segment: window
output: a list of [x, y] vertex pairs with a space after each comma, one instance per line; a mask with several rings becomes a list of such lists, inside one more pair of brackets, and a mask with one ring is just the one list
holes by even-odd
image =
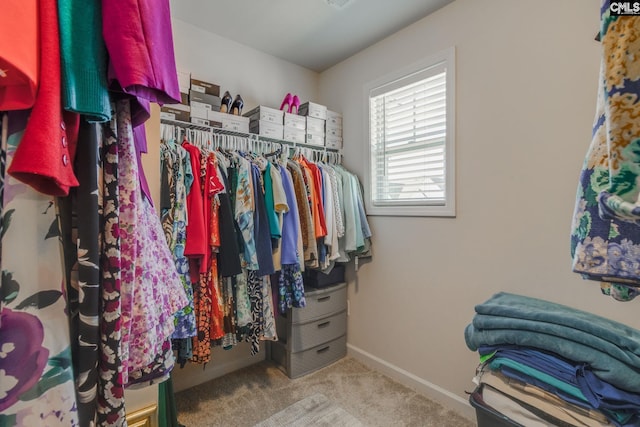
[[369, 169], [366, 193], [368, 213], [373, 215], [424, 216], [455, 216], [454, 125], [454, 49], [451, 48], [410, 67], [371, 83], [364, 88], [369, 108], [368, 130], [369, 134]]

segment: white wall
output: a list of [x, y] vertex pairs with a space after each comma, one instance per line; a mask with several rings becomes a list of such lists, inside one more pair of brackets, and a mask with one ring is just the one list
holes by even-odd
[[297, 94], [301, 100], [315, 100], [317, 95], [318, 73], [282, 60], [230, 40], [205, 31], [178, 19], [172, 19], [174, 46], [177, 68], [182, 71], [191, 72], [192, 77], [221, 85], [221, 96], [227, 89], [234, 98], [239, 92], [245, 103], [244, 113], [257, 105], [262, 105], [278, 108], [287, 92]]
[[569, 233], [579, 173], [590, 139], [595, 107], [600, 48], [594, 37], [599, 28], [599, 0], [534, 1], [492, 0], [459, 0], [321, 74], [320, 99], [344, 114], [344, 163], [363, 179], [366, 159], [364, 84], [453, 45], [457, 60], [456, 139], [457, 219], [431, 218], [370, 217], [374, 238], [374, 259], [361, 267], [349, 290], [351, 313], [348, 323], [348, 337], [351, 353], [425, 387], [435, 385], [465, 401], [478, 359], [464, 344], [463, 331], [474, 315], [474, 305], [486, 300], [495, 292], [506, 291], [545, 299], [583, 309], [640, 328], [639, 301], [620, 303], [601, 295], [598, 282], [585, 281], [571, 271]]

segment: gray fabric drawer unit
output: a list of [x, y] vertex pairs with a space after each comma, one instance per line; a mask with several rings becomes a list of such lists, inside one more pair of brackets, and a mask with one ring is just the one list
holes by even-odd
[[345, 282], [337, 285], [321, 289], [311, 289], [305, 288], [305, 297], [308, 305], [303, 308], [292, 308], [286, 314], [276, 318], [276, 325], [279, 342], [269, 342], [271, 359], [277, 363], [287, 374], [291, 378], [295, 378], [322, 368], [346, 355], [347, 297], [347, 290]]
[[276, 362], [283, 371], [291, 378], [297, 378], [315, 371], [332, 363], [346, 356], [346, 335], [314, 347], [301, 352], [292, 353], [287, 350], [286, 346], [279, 342], [271, 342], [271, 359]]

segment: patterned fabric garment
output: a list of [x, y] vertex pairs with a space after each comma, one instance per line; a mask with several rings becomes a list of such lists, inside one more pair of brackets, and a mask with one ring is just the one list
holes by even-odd
[[264, 324], [261, 339], [276, 341], [278, 340], [275, 319], [275, 315], [271, 283], [271, 279], [270, 276], [263, 276], [261, 279], [261, 287], [262, 293]]
[[[60, 262], [59, 232], [53, 198], [36, 192], [7, 175], [4, 182], [3, 241], [0, 324], [0, 426], [79, 426], [70, 345], [69, 326], [64, 295], [64, 284]], [[8, 140], [5, 154], [8, 167], [11, 163], [16, 149], [21, 139], [25, 123], [15, 121], [12, 114], [9, 120]]]
[[571, 232], [571, 254], [573, 258], [573, 271], [582, 275], [586, 279], [606, 282], [602, 287], [603, 292], [617, 299], [626, 300], [633, 298], [638, 292], [628, 292], [625, 286], [640, 287], [640, 208], [637, 203], [640, 192], [640, 121], [636, 120], [640, 114], [639, 87], [640, 71], [636, 58], [640, 56], [640, 17], [632, 16], [614, 17], [609, 14], [609, 1], [604, 1], [601, 10], [601, 30], [602, 56], [596, 118], [593, 128], [593, 137], [581, 171]]
[[76, 382], [79, 420], [81, 425], [95, 425], [97, 414], [96, 398], [98, 366], [100, 282], [100, 239], [99, 230], [100, 226], [98, 180], [100, 169], [99, 150], [101, 146], [102, 132], [100, 125], [89, 123], [83, 120], [80, 126], [79, 143], [76, 155], [76, 174], [80, 183], [79, 187], [71, 189], [68, 197], [56, 199], [62, 238], [61, 240], [65, 267], [70, 333], [76, 342], [72, 342], [72, 352]]
[[166, 240], [173, 257], [179, 277], [189, 304], [175, 314], [174, 321], [175, 330], [172, 337], [174, 339], [190, 338], [196, 336], [196, 323], [193, 305], [193, 289], [191, 284], [188, 259], [184, 255], [184, 249], [186, 242], [186, 198], [187, 192], [185, 184], [185, 167], [191, 168], [186, 150], [175, 144], [163, 143], [162, 148], [162, 156], [163, 170], [167, 171], [166, 180], [168, 185], [169, 201], [169, 208], [162, 210], [161, 220]]
[[261, 338], [263, 335], [265, 323], [264, 312], [264, 304], [262, 287], [263, 283], [256, 271], [249, 270], [247, 278], [247, 286], [251, 307], [252, 320], [247, 329], [246, 340], [251, 346], [250, 355], [255, 355], [259, 353], [260, 346], [259, 346]]
[[200, 273], [200, 278], [194, 290], [194, 304], [197, 323], [197, 333], [192, 340], [192, 350], [193, 354], [190, 360], [195, 363], [206, 364], [211, 360], [210, 328], [211, 312], [211, 290], [209, 286], [211, 272]]
[[166, 342], [174, 331], [173, 314], [189, 304], [176, 270], [175, 265], [163, 234], [162, 227], [154, 209], [142, 195], [132, 131], [129, 100], [122, 100], [117, 102], [116, 110], [118, 134], [119, 157], [118, 165], [119, 219], [121, 242], [121, 269], [122, 289], [121, 293], [122, 309], [123, 333], [121, 345], [123, 349], [123, 360], [126, 364], [127, 372], [145, 368], [165, 352]]
[[225, 349], [229, 349], [237, 344], [236, 334], [237, 330], [235, 321], [236, 319], [235, 312], [234, 289], [234, 285], [235, 277], [224, 277], [222, 285], [222, 295], [224, 310], [224, 330], [225, 334], [219, 344]]
[[121, 343], [122, 331], [121, 300], [121, 249], [118, 213], [119, 209], [118, 172], [119, 151], [116, 138], [117, 130], [115, 116], [103, 130], [106, 134], [103, 140], [102, 155], [102, 171], [103, 179], [101, 191], [102, 221], [103, 225], [102, 238], [101, 280], [102, 284], [101, 297], [100, 352], [103, 356], [99, 358], [98, 415], [98, 425], [106, 427], [123, 425], [126, 414], [124, 395], [124, 381]]
[[306, 306], [306, 301], [304, 291], [304, 285], [301, 271], [299, 265], [295, 264], [284, 264], [283, 263], [279, 281], [279, 299], [278, 306], [280, 314], [285, 314], [289, 308], [294, 307], [302, 308]]
[[254, 194], [252, 186], [252, 173], [250, 163], [245, 159], [238, 157], [236, 159], [237, 164], [236, 171], [234, 215], [243, 239], [242, 266], [247, 269], [256, 270], [259, 268], [257, 257], [256, 246], [254, 238]]

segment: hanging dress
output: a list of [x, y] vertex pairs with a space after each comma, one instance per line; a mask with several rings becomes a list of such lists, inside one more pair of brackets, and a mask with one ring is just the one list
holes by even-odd
[[[60, 259], [59, 230], [53, 198], [36, 192], [31, 188], [7, 175], [4, 182], [2, 246], [2, 297], [0, 315], [0, 425], [35, 426], [78, 426], [77, 409], [70, 345], [69, 325], [66, 310], [67, 306], [64, 295], [64, 285]], [[9, 138], [3, 151], [9, 168], [23, 134], [17, 129], [24, 129], [24, 122], [13, 121], [13, 114], [9, 124], [14, 128], [7, 132]]]

